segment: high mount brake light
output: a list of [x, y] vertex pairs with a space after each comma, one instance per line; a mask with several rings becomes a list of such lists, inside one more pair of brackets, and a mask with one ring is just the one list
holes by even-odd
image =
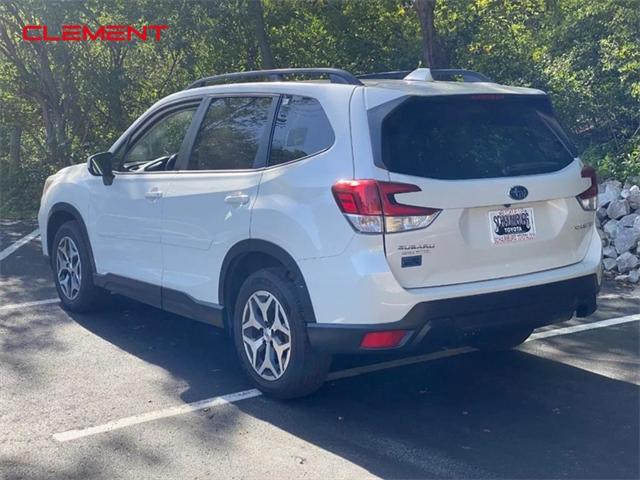
[[589, 188], [576, 197], [582, 208], [588, 211], [593, 211], [597, 209], [597, 203], [598, 187], [596, 171], [593, 167], [587, 166], [582, 169], [581, 174], [581, 178], [590, 178], [591, 184]]
[[442, 210], [399, 203], [395, 198], [396, 194], [422, 191], [417, 185], [392, 182], [388, 182], [366, 179], [364, 180], [341, 180], [332, 186], [332, 192], [339, 207], [356, 230], [362, 233], [392, 233], [427, 228], [435, 219]]

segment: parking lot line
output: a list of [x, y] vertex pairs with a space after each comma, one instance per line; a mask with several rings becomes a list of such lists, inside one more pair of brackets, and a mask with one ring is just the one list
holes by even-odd
[[129, 426], [200, 410], [213, 407], [236, 402], [240, 400], [256, 397], [263, 394], [257, 389], [251, 389], [243, 391], [207, 399], [183, 405], [145, 413], [128, 417], [97, 426], [79, 430], [73, 430], [54, 434], [53, 436], [58, 442], [63, 442], [123, 428]]
[[37, 229], [25, 236], [20, 239], [0, 252], [0, 262], [6, 258], [22, 246], [34, 239], [40, 234], [39, 229]]
[[[88, 428], [55, 433], [52, 437], [59, 442], [64, 442], [116, 430], [129, 426], [144, 423], [155, 420], [179, 415], [221, 405], [234, 403], [241, 400], [257, 397], [263, 395], [257, 388], [243, 391], [210, 398], [187, 404], [131, 416]], [[334, 372], [327, 377], [329, 381], [361, 375], [368, 373], [412, 364], [423, 363], [434, 360], [469, 353], [476, 350], [472, 348], [466, 347], [406, 358]], [[640, 314], [626, 316], [562, 328], [543, 331], [532, 335], [527, 342], [617, 325], [640, 320]]]
[[533, 341], [550, 337], [563, 335], [599, 328], [632, 322], [633, 321], [640, 321], [640, 314], [635, 314], [627, 316], [603, 320], [595, 322], [578, 324], [573, 326], [562, 328], [543, 331], [532, 334], [526, 341]]

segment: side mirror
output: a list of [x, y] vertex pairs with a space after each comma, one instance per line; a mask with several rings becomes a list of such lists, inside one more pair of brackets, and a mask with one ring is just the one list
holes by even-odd
[[113, 170], [113, 154], [110, 152], [102, 152], [93, 155], [88, 158], [88, 169], [91, 174], [95, 176], [101, 176], [104, 185], [111, 185], [115, 177]]

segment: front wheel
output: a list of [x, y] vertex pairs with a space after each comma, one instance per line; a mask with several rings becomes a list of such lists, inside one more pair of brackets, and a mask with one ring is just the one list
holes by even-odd
[[300, 296], [300, 286], [288, 278], [286, 270], [279, 268], [268, 268], [256, 272], [249, 276], [240, 289], [234, 311], [233, 324], [234, 341], [243, 367], [261, 391], [271, 396], [284, 399], [305, 396], [317, 390], [325, 380], [332, 357], [317, 352], [312, 349], [307, 337], [305, 319], [312, 317]]
[[106, 295], [105, 291], [95, 286], [93, 282], [93, 271], [89, 249], [76, 222], [71, 221], [65, 223], [57, 230], [53, 242], [53, 248], [51, 254], [51, 260], [55, 284], [61, 303], [65, 309], [75, 312], [85, 312], [95, 309], [101, 305], [103, 299]]

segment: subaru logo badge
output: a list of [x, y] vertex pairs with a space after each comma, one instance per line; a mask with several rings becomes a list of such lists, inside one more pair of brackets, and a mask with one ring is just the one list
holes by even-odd
[[517, 200], [521, 200], [525, 199], [528, 195], [528, 191], [526, 187], [520, 185], [516, 185], [511, 188], [509, 192], [509, 195], [512, 199]]

